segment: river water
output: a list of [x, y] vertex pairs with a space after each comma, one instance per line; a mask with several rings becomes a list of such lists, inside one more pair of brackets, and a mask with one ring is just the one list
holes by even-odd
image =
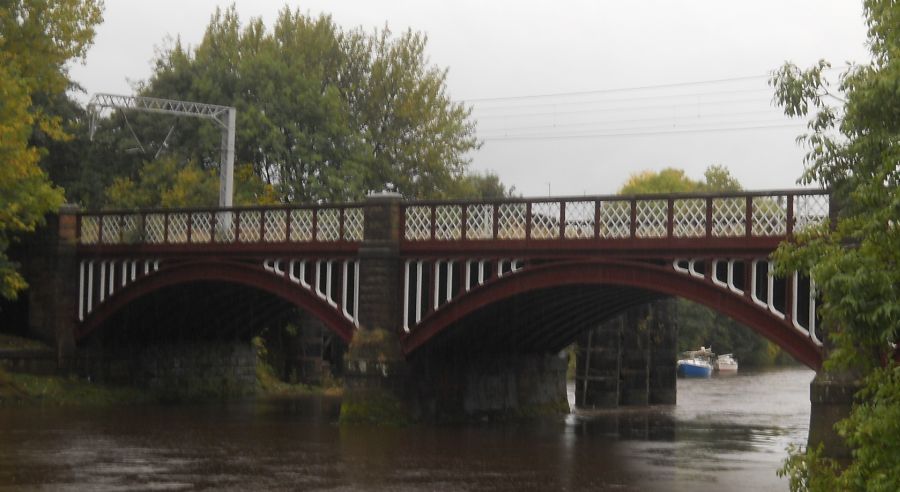
[[318, 396], [283, 402], [193, 406], [141, 406], [98, 410], [45, 408], [0, 408], [0, 490], [253, 490], [422, 490], [445, 491], [476, 490], [516, 491], [531, 490], [750, 491], [787, 490], [787, 482], [775, 476], [789, 443], [805, 443], [809, 418], [808, 387], [815, 373], [805, 369], [790, 368], [703, 380], [678, 380], [678, 405], [637, 410], [593, 412], [525, 423], [381, 428], [336, 426], [339, 400]]

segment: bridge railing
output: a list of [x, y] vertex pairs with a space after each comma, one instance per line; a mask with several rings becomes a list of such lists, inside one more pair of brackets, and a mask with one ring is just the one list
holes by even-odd
[[77, 224], [79, 245], [116, 245], [129, 244], [174, 245], [222, 243], [313, 243], [362, 242], [364, 229], [363, 208], [359, 203], [337, 206], [291, 206], [215, 209], [189, 209], [86, 212], [78, 215]]
[[446, 201], [410, 202], [402, 205], [401, 228], [402, 240], [407, 242], [501, 240], [586, 240], [769, 237], [783, 237], [829, 220], [829, 193], [821, 190], [770, 191], [709, 194], [687, 194], [510, 199], [479, 201]]

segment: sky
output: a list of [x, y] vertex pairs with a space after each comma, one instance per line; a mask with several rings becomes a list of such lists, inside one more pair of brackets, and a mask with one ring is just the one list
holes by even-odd
[[[804, 151], [794, 139], [805, 130], [805, 121], [788, 119], [772, 102], [769, 74], [788, 60], [805, 67], [825, 58], [838, 68], [849, 62], [866, 63], [869, 57], [861, 2], [842, 0], [738, 0], [550, 1], [396, 1], [366, 0], [289, 2], [261, 0], [234, 1], [242, 21], [259, 16], [270, 27], [284, 5], [315, 15], [330, 14], [341, 27], [388, 28], [395, 32], [411, 29], [427, 33], [430, 63], [448, 69], [447, 87], [450, 97], [471, 107], [483, 145], [470, 155], [472, 171], [492, 171], [523, 196], [612, 194], [634, 173], [671, 167], [683, 169], [696, 180], [711, 163], [725, 165], [747, 189], [792, 189], [802, 172]], [[233, 2], [213, 0], [105, 0], [104, 21], [83, 64], [73, 64], [69, 73], [88, 93], [77, 97], [85, 102], [93, 92], [132, 94], [134, 84], [150, 76], [154, 54], [175, 36], [192, 47], [198, 45], [215, 7], [226, 7]], [[836, 79], [840, 69], [828, 73]]]

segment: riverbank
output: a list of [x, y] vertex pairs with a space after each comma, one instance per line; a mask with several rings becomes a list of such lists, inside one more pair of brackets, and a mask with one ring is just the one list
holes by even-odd
[[38, 375], [8, 372], [0, 368], [0, 405], [97, 406], [146, 403], [154, 401], [152, 395], [136, 388], [101, 385], [73, 375], [66, 376], [54, 375]]
[[[109, 385], [95, 382], [73, 375], [40, 375], [10, 372], [0, 368], [0, 406], [97, 406], [132, 405], [165, 402], [176, 403], [170, 395], [137, 387]], [[261, 378], [259, 390], [255, 395], [250, 395], [247, 399], [287, 399], [312, 395], [341, 396], [343, 390], [339, 387], [321, 387], [302, 384], [288, 384], [265, 375]], [[187, 402], [198, 400], [190, 395], [180, 395], [178, 401]]]
[[[52, 356], [52, 349], [39, 341], [0, 333], [0, 350], [4, 355], [6, 361], [23, 361], [32, 358], [52, 360], [53, 370], [46, 370], [41, 363], [42, 371], [13, 370], [0, 364], [0, 406], [83, 406], [87, 407], [188, 402], [215, 399], [215, 395], [207, 393], [195, 395], [182, 392], [175, 395], [170, 391], [152, 390], [134, 386], [106, 384], [72, 374], [58, 374], [55, 370], [55, 360]], [[312, 395], [341, 396], [342, 390], [339, 381], [327, 380], [321, 387], [299, 383], [293, 384], [280, 381], [268, 365], [258, 359], [256, 369], [257, 389], [254, 393], [246, 395], [246, 399], [288, 399]]]

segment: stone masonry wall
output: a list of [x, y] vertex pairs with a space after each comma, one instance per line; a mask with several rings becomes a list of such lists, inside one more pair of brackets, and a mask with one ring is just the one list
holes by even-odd
[[174, 398], [209, 398], [220, 397], [227, 398], [251, 395], [257, 391], [256, 363], [257, 357], [254, 348], [248, 343], [234, 342], [230, 343], [204, 343], [150, 346], [143, 350], [138, 359], [141, 371], [138, 380], [152, 390]]

